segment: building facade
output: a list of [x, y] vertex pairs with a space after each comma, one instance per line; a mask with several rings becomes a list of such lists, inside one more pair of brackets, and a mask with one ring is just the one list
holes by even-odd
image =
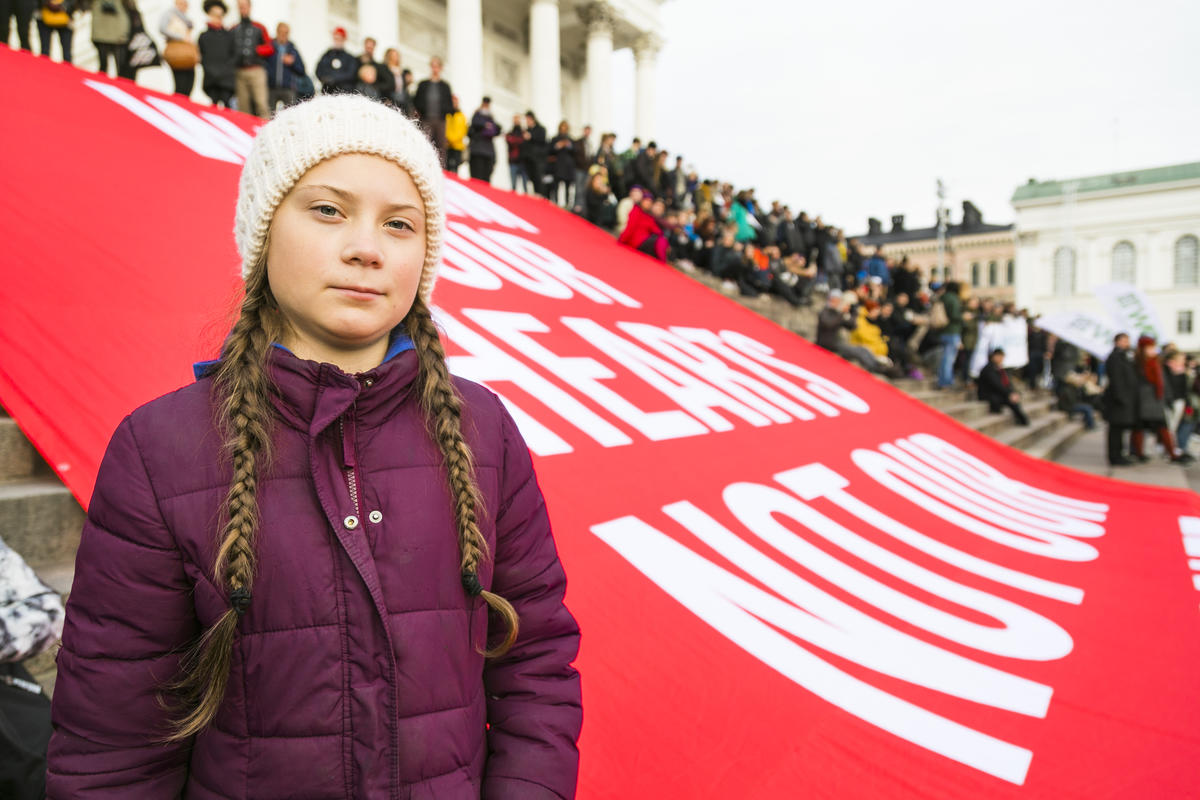
[[[595, 145], [601, 132], [613, 130], [615, 102], [633, 102], [635, 134], [645, 140], [654, 138], [656, 126], [656, 61], [663, 42], [660, 10], [661, 0], [253, 0], [251, 16], [274, 34], [276, 23], [286, 21], [311, 77], [323, 52], [330, 47], [332, 30], [340, 26], [348, 32], [347, 50], [357, 55], [366, 36], [377, 40], [377, 59], [391, 46], [400, 50], [402, 63], [419, 81], [429, 74], [429, 60], [436, 55], [444, 60], [444, 73], [468, 118], [486, 94], [492, 98], [494, 117], [507, 130], [513, 115], [532, 109], [552, 137], [560, 120], [568, 120], [576, 137], [585, 123], [592, 126]], [[90, 14], [78, 17], [73, 47], [75, 64], [93, 70], [99, 62], [90, 35]], [[613, 85], [613, 52], [630, 48], [636, 60], [633, 86]], [[147, 31], [163, 46], [157, 25], [162, 13], [174, 5], [173, 0], [138, 0]], [[174, 87], [166, 66], [139, 70], [138, 84], [168, 92]], [[188, 14], [194, 20], [193, 39], [205, 28], [202, 0], [190, 0]], [[496, 182], [507, 183], [503, 142], [499, 138]], [[230, 9], [226, 25], [237, 23], [237, 0], [225, 0]], [[205, 103], [200, 69], [192, 98]]]
[[868, 220], [868, 233], [856, 238], [869, 253], [873, 248], [883, 246], [884, 254], [893, 259], [907, 257], [910, 265], [918, 268], [923, 278], [930, 283], [956, 280], [971, 286], [977, 295], [1005, 302], [1015, 298], [1015, 245], [1013, 237], [1013, 226], [985, 223], [980, 212], [970, 201], [964, 201], [960, 223], [947, 225], [945, 243], [939, 266], [937, 226], [906, 230], [903, 215], [893, 216], [891, 230], [885, 233], [879, 220], [872, 218]]
[[1196, 316], [1200, 305], [1200, 162], [1130, 172], [1116, 173], [1063, 181], [1032, 181], [1018, 188], [1012, 197], [1017, 227], [1017, 302], [1039, 313], [1080, 310], [1105, 316], [1093, 288], [1116, 280], [1133, 284], [1145, 293], [1166, 328], [1166, 337], [1189, 351], [1200, 350]]

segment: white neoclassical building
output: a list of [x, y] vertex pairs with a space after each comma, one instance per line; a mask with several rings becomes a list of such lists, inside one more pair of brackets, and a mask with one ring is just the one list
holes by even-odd
[[1169, 338], [1188, 351], [1200, 351], [1200, 262], [1200, 162], [1061, 181], [1031, 181], [1016, 190], [1011, 201], [1016, 213], [1016, 300], [1019, 305], [1041, 313], [1080, 311], [1102, 313], [1093, 288], [1116, 280], [1130, 283], [1141, 289], [1155, 307]]
[[[491, 95], [496, 120], [506, 129], [513, 115], [532, 108], [551, 136], [560, 120], [567, 119], [575, 136], [585, 123], [592, 125], [594, 136], [613, 129], [615, 102], [633, 102], [635, 134], [645, 139], [655, 137], [656, 61], [662, 42], [660, 0], [253, 0], [251, 16], [274, 34], [277, 22], [286, 21], [311, 76], [335, 29], [342, 26], [348, 33], [347, 49], [358, 54], [367, 35], [377, 40], [377, 58], [389, 47], [399, 48], [403, 65], [411, 69], [418, 81], [427, 76], [430, 57], [439, 56], [444, 60], [446, 76], [468, 118], [484, 95]], [[73, 47], [75, 63], [84, 69], [96, 69], [96, 52], [90, 41], [90, 18], [85, 14], [78, 19]], [[628, 47], [635, 56], [634, 86], [613, 85], [613, 53]], [[157, 30], [160, 16], [174, 0], [137, 0], [148, 30], [163, 45]], [[170, 93], [173, 85], [168, 69], [161, 67], [139, 71], [138, 84]], [[195, 22], [194, 35], [204, 30], [203, 0], [189, 0], [189, 15]], [[236, 0], [225, 0], [230, 9], [226, 25], [237, 23]], [[199, 73], [192, 98], [204, 103]]]

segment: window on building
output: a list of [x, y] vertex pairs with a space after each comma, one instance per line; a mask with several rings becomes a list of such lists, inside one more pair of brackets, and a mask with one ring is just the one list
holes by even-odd
[[1182, 334], [1189, 334], [1193, 332], [1193, 310], [1183, 310], [1178, 312], [1177, 317], [1177, 333]]
[[1061, 246], [1055, 252], [1053, 262], [1053, 292], [1057, 295], [1069, 295], [1075, 293], [1076, 262], [1076, 255], [1074, 249], [1068, 246]]
[[970, 273], [971, 277], [971, 285], [974, 287], [980, 287], [980, 264], [976, 262], [971, 264], [971, 269]]
[[1134, 245], [1127, 241], [1120, 241], [1113, 247], [1112, 256], [1112, 269], [1111, 280], [1125, 282], [1131, 284], [1135, 283], [1136, 261], [1136, 251]]
[[988, 286], [994, 286], [998, 285], [998, 265], [996, 261], [991, 261], [988, 265]]
[[1174, 281], [1176, 286], [1195, 286], [1200, 284], [1200, 268], [1198, 268], [1198, 238], [1191, 234], [1182, 236], [1175, 241], [1174, 256]]
[[1006, 284], [1012, 286], [1015, 281], [1015, 261], [1011, 259], [1007, 261], [1006, 270]]

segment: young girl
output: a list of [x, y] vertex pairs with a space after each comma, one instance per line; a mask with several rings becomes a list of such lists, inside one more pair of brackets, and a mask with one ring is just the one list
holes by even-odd
[[578, 676], [570, 665], [578, 646], [578, 628], [563, 604], [565, 581], [526, 447], [498, 398], [484, 388], [449, 376], [429, 306], [444, 228], [440, 167], [434, 148], [401, 113], [361, 97], [327, 96], [285, 110], [259, 131], [241, 177], [235, 225], [246, 288], [241, 310], [220, 356], [197, 382], [134, 411], [117, 429], [102, 463], [79, 551], [58, 666], [48, 780], [49, 798], [437, 798], [573, 798], [581, 713]]

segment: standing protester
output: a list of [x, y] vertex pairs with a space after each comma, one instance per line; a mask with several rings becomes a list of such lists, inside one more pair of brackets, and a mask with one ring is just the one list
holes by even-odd
[[574, 149], [574, 141], [570, 136], [568, 123], [563, 120], [559, 125], [557, 135], [550, 141], [550, 152], [548, 158], [548, 165], [554, 177], [550, 197], [555, 203], [559, 203], [559, 187], [563, 186], [561, 206], [570, 209], [573, 203], [577, 170]]
[[945, 310], [946, 321], [939, 333], [942, 350], [938, 367], [937, 384], [938, 389], [949, 389], [954, 387], [954, 367], [959, 351], [962, 346], [963, 318], [963, 307], [960, 295], [960, 284], [956, 281], [950, 281], [945, 284], [939, 301]]
[[294, 44], [290, 40], [290, 26], [285, 22], [278, 22], [273, 52], [267, 59], [268, 85], [268, 103], [272, 116], [280, 104], [286, 107], [297, 103], [297, 81], [305, 76], [305, 67], [302, 59]]
[[1149, 460], [1144, 451], [1144, 435], [1147, 430], [1154, 431], [1158, 441], [1171, 461], [1182, 461], [1181, 454], [1176, 450], [1172, 433], [1168, 428], [1165, 401], [1166, 397], [1163, 366], [1158, 355], [1155, 337], [1144, 335], [1138, 339], [1134, 360], [1137, 388], [1138, 418], [1130, 438], [1130, 448], [1135, 459], [1143, 462]]
[[322, 93], [327, 94], [352, 93], [357, 82], [358, 60], [345, 50], [346, 30], [340, 26], [332, 31], [332, 45], [322, 56], [316, 69], [316, 76], [322, 85]]
[[525, 130], [523, 134], [524, 141], [521, 147], [521, 157], [528, 179], [533, 185], [535, 193], [549, 197], [544, 178], [547, 142], [545, 128], [538, 121], [533, 111], [528, 109], [525, 116]]
[[20, 49], [32, 52], [30, 30], [35, 8], [35, 0], [0, 0], [0, 29], [3, 34], [0, 38], [0, 43], [7, 44], [10, 37], [10, 18], [15, 24]]
[[1179, 350], [1174, 350], [1163, 359], [1164, 385], [1164, 402], [1167, 420], [1167, 427], [1176, 444], [1176, 452], [1181, 463], [1189, 464], [1196, 460], [1186, 452], [1187, 435], [1183, 425], [1189, 410], [1190, 377], [1186, 365], [1187, 357], [1185, 353]]
[[1110, 466], [1123, 466], [1134, 463], [1124, 455], [1124, 434], [1132, 430], [1139, 422], [1138, 395], [1138, 383], [1130, 349], [1130, 338], [1126, 333], [1119, 333], [1114, 339], [1114, 347], [1105, 360], [1105, 372], [1108, 382], [1103, 396], [1105, 417], [1107, 424], [1107, 459]]
[[236, 76], [235, 46], [232, 32], [224, 27], [223, 21], [227, 8], [222, 0], [205, 0], [203, 8], [207, 16], [206, 29], [200, 34], [198, 43], [203, 71], [202, 89], [214, 105], [228, 108], [236, 88]]
[[441, 156], [444, 165], [446, 162], [446, 144], [445, 121], [452, 108], [452, 92], [449, 84], [441, 78], [443, 66], [441, 59], [435, 56], [430, 61], [430, 77], [419, 83], [414, 98], [414, 105], [419, 121]]
[[411, 72], [402, 68], [400, 54], [397, 48], [388, 48], [384, 55], [384, 67], [388, 73], [393, 87], [390, 97], [391, 104], [402, 111], [405, 115], [411, 117], [412, 99], [408, 90], [408, 83], [411, 79]]
[[135, 73], [131, 74], [127, 65], [126, 46], [129, 42], [131, 28], [129, 14], [124, 0], [92, 0], [91, 9], [91, 37], [98, 54], [98, 72], [108, 74], [110, 62], [118, 76], [133, 79]]
[[471, 178], [490, 182], [496, 159], [494, 139], [501, 132], [493, 117], [491, 110], [491, 97], [483, 96], [480, 107], [473, 114], [469, 129], [469, 154]]
[[365, 37], [363, 44], [363, 52], [359, 59], [361, 64], [370, 64], [374, 66], [376, 77], [374, 84], [380, 98], [391, 98], [395, 91], [395, 80], [392, 73], [385, 64], [376, 60], [375, 52], [377, 44], [375, 39], [371, 37]]
[[457, 174], [459, 167], [463, 163], [466, 145], [465, 140], [468, 130], [468, 125], [465, 115], [461, 110], [457, 96], [451, 95], [451, 109], [445, 116], [445, 134], [447, 159], [446, 168], [451, 172]]
[[591, 125], [584, 125], [580, 137], [573, 141], [573, 152], [576, 168], [576, 178], [574, 212], [583, 214], [583, 200], [589, 179], [589, 167], [593, 164], [594, 158], [590, 139], [592, 132]]
[[236, 87], [238, 110], [265, 119], [270, 118], [272, 111], [268, 103], [268, 83], [266, 60], [275, 50], [267, 29], [261, 24], [250, 19], [251, 0], [238, 0], [239, 22], [233, 29], [237, 68]]
[[519, 181], [522, 193], [528, 194], [530, 178], [524, 162], [523, 149], [525, 138], [525, 132], [522, 127], [523, 119], [520, 114], [514, 114], [512, 127], [505, 137], [510, 175], [510, 188], [516, 193]]
[[573, 798], [582, 718], [579, 678], [571, 663], [578, 652], [579, 628], [563, 603], [566, 581], [526, 444], [500, 399], [482, 386], [451, 376], [430, 307], [446, 224], [439, 157], [416, 125], [391, 109], [357, 96], [334, 96], [286, 108], [256, 133], [240, 179], [235, 228], [246, 289], [240, 312], [217, 361], [198, 367], [198, 382], [142, 406], [118, 425], [102, 461], [81, 539], [58, 664], [47, 787], [49, 797], [308, 797]]
[[73, 18], [76, 8], [75, 0], [41, 0], [36, 17], [36, 22], [39, 35], [39, 55], [49, 58], [50, 54], [51, 38], [57, 35], [64, 63], [72, 63], [72, 52]]
[[171, 70], [174, 82], [174, 93], [189, 98], [194, 87], [195, 77], [195, 67], [199, 60], [199, 50], [192, 40], [192, 31], [194, 24], [187, 13], [188, 7], [188, 0], [175, 0], [174, 6], [163, 13], [159, 25], [159, 31], [167, 41], [163, 54], [164, 58]]

